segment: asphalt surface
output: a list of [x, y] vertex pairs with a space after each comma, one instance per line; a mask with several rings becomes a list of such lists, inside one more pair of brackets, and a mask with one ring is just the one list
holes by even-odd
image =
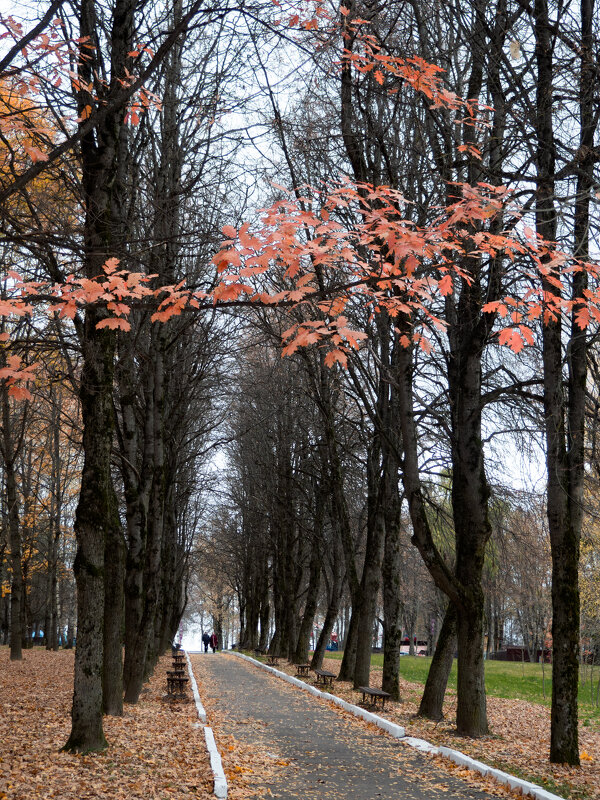
[[330, 708], [323, 702], [234, 656], [192, 655], [192, 665], [198, 657], [211, 678], [205, 684], [199, 682], [200, 697], [205, 701], [212, 697], [218, 709], [226, 713], [228, 730], [217, 729], [217, 733], [233, 736], [247, 745], [259, 746], [278, 762], [290, 762], [287, 767], [268, 777], [256, 776], [256, 787], [264, 798], [319, 800], [436, 800], [486, 800], [494, 796], [471, 786], [437, 766], [431, 759], [388, 735]]

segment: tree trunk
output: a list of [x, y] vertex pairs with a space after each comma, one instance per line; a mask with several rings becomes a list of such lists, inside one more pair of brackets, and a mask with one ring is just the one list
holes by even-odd
[[452, 665], [456, 646], [456, 611], [451, 602], [447, 608], [433, 656], [419, 709], [418, 715], [437, 721], [443, 719], [443, 705], [448, 679]]
[[[306, 663], [308, 659], [311, 632], [313, 627], [318, 601], [321, 575], [321, 561], [320, 538], [322, 525], [318, 521], [320, 512], [316, 511], [315, 534], [312, 546], [309, 580], [307, 591], [305, 607], [299, 631], [297, 644], [292, 663]], [[322, 507], [319, 502], [318, 507]]]
[[265, 563], [262, 570], [260, 585], [260, 600], [259, 613], [260, 635], [258, 647], [265, 652], [268, 646], [269, 622], [271, 609], [269, 599], [269, 590], [268, 565]]
[[8, 512], [8, 527], [12, 575], [11, 582], [10, 611], [11, 615], [10, 638], [10, 661], [22, 660], [22, 644], [25, 637], [24, 624], [24, 583], [22, 567], [18, 496], [14, 464], [5, 460], [6, 493]]
[[[25, 622], [25, 602], [26, 586], [22, 560], [20, 508], [15, 462], [19, 445], [15, 444], [13, 432], [13, 419], [7, 385], [5, 381], [0, 381], [0, 396], [2, 420], [2, 427], [0, 443], [5, 479], [5, 497], [11, 573], [10, 606], [10, 661], [22, 660], [23, 643], [26, 637]], [[0, 366], [7, 367], [5, 349], [0, 352]], [[17, 436], [18, 441], [22, 441], [22, 437]], [[21, 424], [25, 424], [24, 417]]]
[[124, 619], [125, 544], [118, 514], [117, 497], [113, 495], [111, 518], [108, 522], [105, 541], [105, 564], [110, 564], [110, 569], [105, 570], [104, 620], [103, 639], [104, 648], [103, 663], [103, 710], [106, 715], [123, 716], [123, 654], [122, 647]]
[[[144, 380], [143, 396], [145, 401], [144, 420], [141, 438], [136, 415], [136, 389], [133, 336], [127, 335], [121, 337], [119, 345], [119, 361], [117, 370], [121, 416], [121, 468], [125, 497], [125, 513], [127, 528], [127, 547], [124, 590], [125, 600], [125, 647], [123, 679], [126, 698], [136, 675], [143, 673], [145, 656], [139, 640], [144, 603], [144, 566], [146, 550], [149, 499], [151, 487], [151, 476], [149, 447], [151, 422], [151, 402], [152, 388], [148, 365]], [[135, 697], [135, 692], [131, 689], [131, 696]], [[142, 444], [140, 453], [140, 440], [143, 436]]]
[[[568, 365], [569, 377], [567, 398], [563, 389], [563, 329], [560, 317], [546, 320], [543, 329], [544, 405], [548, 480], [547, 493], [547, 509], [552, 556], [552, 612], [553, 668], [550, 761], [579, 765], [578, 716], [579, 586], [578, 581], [579, 552], [582, 518], [584, 463], [584, 428], [587, 362], [587, 336], [577, 325], [572, 311]], [[555, 242], [557, 229], [555, 202], [555, 172], [556, 152], [553, 127], [553, 57], [552, 34], [547, 0], [536, 0], [534, 6], [537, 69], [536, 118], [537, 152], [536, 229], [544, 239]], [[589, 250], [589, 198], [593, 177], [593, 146], [597, 115], [593, 111], [594, 88], [597, 84], [593, 53], [593, 0], [582, 0], [579, 101], [580, 131], [577, 170], [577, 197], [574, 222], [575, 254], [585, 260]], [[575, 311], [587, 288], [586, 273], [582, 271], [573, 275], [572, 294]], [[561, 289], [544, 276], [543, 287], [547, 297], [560, 299]]]
[[381, 569], [385, 531], [384, 517], [379, 491], [374, 501], [375, 508], [367, 536], [367, 541], [361, 586], [362, 601], [359, 608], [356, 638], [356, 652], [352, 679], [355, 688], [369, 685], [373, 635], [373, 626], [376, 614], [376, 607], [381, 578]]
[[483, 647], [483, 617], [481, 613], [480, 602], [477, 598], [470, 608], [461, 608], [457, 613], [458, 671], [457, 694], [463, 701], [457, 704], [457, 733], [469, 736], [483, 735], [488, 732], [485, 686]]
[[111, 512], [113, 490], [110, 473], [110, 461], [113, 421], [112, 396], [112, 369], [114, 353], [114, 334], [96, 330], [96, 324], [100, 319], [96, 309], [87, 309], [85, 322], [84, 363], [80, 391], [82, 412], [84, 464], [75, 525], [77, 540], [77, 552], [74, 568], [77, 587], [77, 640], [71, 734], [63, 749], [74, 752], [85, 752], [104, 749], [107, 745], [102, 728], [102, 697], [105, 543]]
[[360, 610], [354, 603], [351, 609], [350, 621], [348, 625], [344, 647], [344, 652], [337, 680], [342, 681], [353, 681], [355, 668], [359, 618]]
[[322, 669], [323, 660], [327, 651], [327, 647], [335, 622], [339, 609], [339, 592], [336, 598], [333, 594], [330, 599], [322, 628], [320, 632], [310, 664], [312, 670]]
[[392, 700], [400, 700], [400, 649], [402, 645], [402, 600], [398, 575], [401, 566], [400, 561], [400, 547], [394, 547], [394, 543], [389, 541], [386, 529], [386, 536], [385, 553], [383, 561], [383, 621], [384, 625], [383, 648], [383, 672], [381, 688], [390, 694]]
[[400, 531], [399, 508], [396, 471], [395, 502], [398, 512], [393, 511], [394, 499], [392, 495], [386, 503], [386, 519], [384, 553], [382, 569], [383, 587], [384, 635], [382, 689], [390, 694], [392, 699], [396, 701], [400, 700], [399, 679], [400, 651], [402, 640], [402, 598], [400, 584], [400, 575], [402, 567], [400, 540]]
[[332, 572], [331, 583], [329, 587], [327, 611], [325, 617], [311, 661], [311, 667], [313, 670], [322, 668], [323, 661], [328, 643], [339, 612], [342, 591], [341, 556], [339, 552], [339, 543], [337, 540], [333, 543]]
[[[80, 493], [75, 522], [77, 549], [75, 564], [78, 622], [71, 734], [63, 749], [77, 753], [103, 749], [107, 746], [102, 727], [102, 689], [104, 602], [104, 571], [112, 566], [104, 560], [106, 537], [113, 522], [113, 489], [110, 469], [114, 421], [112, 396], [116, 342], [115, 334], [104, 329], [98, 330], [97, 325], [106, 315], [106, 310], [99, 306], [88, 306], [81, 335], [83, 362], [80, 390], [83, 431], [82, 440], [84, 459]], [[81, 137], [82, 177], [85, 198], [84, 253], [84, 275], [90, 279], [103, 274], [103, 265], [120, 243], [119, 193], [118, 168], [120, 136], [125, 110], [121, 108], [107, 114], [96, 129]], [[96, 9], [93, 0], [82, 0], [80, 8], [80, 32], [84, 57], [79, 60], [78, 111], [84, 119], [88, 105], [92, 110], [98, 101], [87, 88], [94, 85], [96, 71], [102, 74], [101, 55], [95, 45], [97, 33]], [[116, 0], [111, 33], [111, 76], [106, 101], [122, 87], [120, 81], [131, 61], [135, 0]]]
[[51, 465], [52, 473], [51, 482], [52, 488], [48, 540], [48, 560], [49, 576], [48, 599], [48, 627], [46, 633], [47, 648], [55, 651], [58, 650], [58, 562], [63, 500], [63, 490], [61, 476], [60, 419], [60, 406], [62, 397], [60, 391], [57, 398], [54, 388], [51, 392], [52, 404], [52, 441], [51, 448], [52, 458]]

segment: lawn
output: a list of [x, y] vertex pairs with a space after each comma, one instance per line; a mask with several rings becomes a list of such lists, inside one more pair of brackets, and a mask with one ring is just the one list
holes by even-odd
[[[486, 691], [489, 696], [511, 699], [518, 699], [549, 706], [551, 701], [552, 684], [551, 677], [551, 665], [545, 664], [543, 670], [541, 664], [495, 661], [486, 661], [485, 669], [486, 677]], [[593, 690], [590, 689], [590, 667], [586, 667], [586, 686], [580, 686], [579, 698], [581, 719], [585, 725], [587, 720], [595, 719], [600, 722], [600, 709], [596, 704], [596, 693], [600, 672], [597, 666], [593, 672]], [[400, 674], [404, 680], [425, 684], [432, 658], [420, 656], [402, 656], [400, 663]], [[383, 654], [372, 654], [372, 667], [381, 668], [383, 663]], [[449, 678], [449, 688], [456, 690], [456, 659]], [[342, 659], [343, 652], [327, 652], [328, 657]]]

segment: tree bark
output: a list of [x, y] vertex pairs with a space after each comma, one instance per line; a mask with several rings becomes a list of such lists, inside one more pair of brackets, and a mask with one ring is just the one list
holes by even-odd
[[393, 700], [400, 701], [399, 678], [400, 652], [402, 640], [402, 597], [400, 585], [400, 574], [402, 567], [400, 540], [400, 521], [394, 513], [386, 525], [382, 577], [383, 581], [384, 635], [382, 689], [390, 694]]
[[[110, 470], [114, 419], [112, 397], [116, 343], [115, 333], [104, 329], [98, 330], [97, 325], [107, 314], [100, 305], [86, 308], [81, 340], [83, 359], [80, 392], [83, 432], [82, 440], [84, 457], [80, 494], [75, 521], [77, 552], [75, 563], [78, 621], [71, 733], [63, 749], [74, 752], [84, 752], [104, 749], [107, 745], [102, 726], [102, 684], [105, 569], [112, 568], [104, 559], [106, 540], [112, 520], [114, 490]], [[81, 139], [82, 177], [85, 201], [84, 246], [84, 274], [89, 280], [103, 273], [103, 265], [120, 244], [121, 221], [118, 217], [118, 165], [120, 135], [125, 113], [124, 107], [106, 115], [103, 122]], [[88, 88], [94, 85], [95, 75], [102, 74], [101, 55], [98, 50], [96, 10], [94, 0], [82, 0], [80, 8], [81, 49], [84, 56], [79, 62], [80, 87], [78, 93], [79, 116], [85, 119], [87, 106], [93, 109], [97, 101]], [[111, 79], [104, 99], [108, 102], [112, 94], [119, 91], [121, 79], [130, 65], [133, 37], [134, 0], [116, 0], [111, 33]]]
[[17, 480], [14, 460], [15, 456], [15, 444], [13, 440], [8, 387], [3, 383], [0, 389], [2, 401], [2, 450], [6, 487], [6, 502], [8, 521], [8, 533], [11, 569], [10, 624], [10, 661], [22, 661], [22, 648], [25, 637], [24, 622], [25, 581], [23, 576], [19, 502]]
[[321, 669], [327, 648], [339, 610], [341, 591], [341, 581], [339, 576], [334, 576], [326, 614], [315, 648], [311, 662], [311, 669]]
[[357, 605], [353, 602], [344, 646], [344, 650], [341, 664], [337, 679], [339, 681], [353, 681], [356, 658], [357, 641], [358, 633], [358, 625], [360, 610]]
[[124, 624], [125, 544], [119, 519], [117, 499], [113, 492], [112, 505], [105, 538], [105, 564], [110, 564], [110, 569], [105, 569], [104, 594], [104, 617], [103, 640], [104, 647], [102, 680], [103, 688], [103, 713], [113, 716], [123, 716], [123, 652], [122, 648]]
[[297, 644], [293, 659], [294, 663], [305, 664], [308, 660], [311, 633], [313, 626], [318, 602], [321, 579], [321, 556], [320, 539], [322, 532], [322, 509], [321, 498], [317, 496], [317, 506], [315, 518], [315, 530], [313, 539], [309, 573], [309, 581], [306, 593], [306, 601], [298, 636]]
[[[571, 322], [568, 367], [568, 393], [566, 397], [563, 388], [563, 325], [560, 317], [544, 319], [542, 347], [544, 374], [544, 410], [546, 430], [547, 486], [547, 509], [552, 556], [552, 612], [553, 668], [550, 761], [579, 765], [578, 722], [579, 579], [578, 573], [583, 501], [584, 453], [584, 424], [587, 364], [587, 335], [576, 324], [574, 314], [587, 286], [585, 271], [573, 275], [572, 298], [575, 302]], [[557, 219], [555, 204], [555, 148], [552, 111], [553, 91], [553, 45], [547, 0], [536, 0], [534, 5], [537, 76], [536, 106], [537, 168], [536, 225], [538, 233], [549, 242], [556, 241]], [[593, 176], [592, 151], [596, 124], [593, 109], [594, 86], [598, 84], [594, 68], [592, 25], [594, 4], [592, 0], [581, 0], [580, 101], [580, 142], [574, 232], [576, 255], [585, 259], [588, 253], [589, 221], [589, 197]], [[543, 287], [547, 298], [559, 298], [562, 290], [544, 276]]]
[[448, 680], [454, 657], [454, 652], [456, 648], [456, 611], [453, 605], [448, 604], [429, 671], [419, 709], [418, 715], [437, 721], [443, 719], [443, 704]]

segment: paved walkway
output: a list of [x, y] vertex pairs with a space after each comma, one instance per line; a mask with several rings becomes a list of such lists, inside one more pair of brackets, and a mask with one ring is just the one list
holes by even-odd
[[493, 796], [476, 789], [440, 768], [424, 755], [392, 738], [331, 709], [324, 703], [235, 656], [192, 655], [192, 664], [200, 658], [211, 679], [205, 684], [199, 683], [200, 697], [207, 701], [212, 695], [220, 709], [227, 715], [231, 730], [216, 729], [217, 734], [234, 736], [245, 744], [266, 747], [276, 758], [291, 762], [277, 776], [266, 781], [257, 775], [257, 784], [264, 783], [264, 798], [319, 800], [439, 800], [487, 800]]

